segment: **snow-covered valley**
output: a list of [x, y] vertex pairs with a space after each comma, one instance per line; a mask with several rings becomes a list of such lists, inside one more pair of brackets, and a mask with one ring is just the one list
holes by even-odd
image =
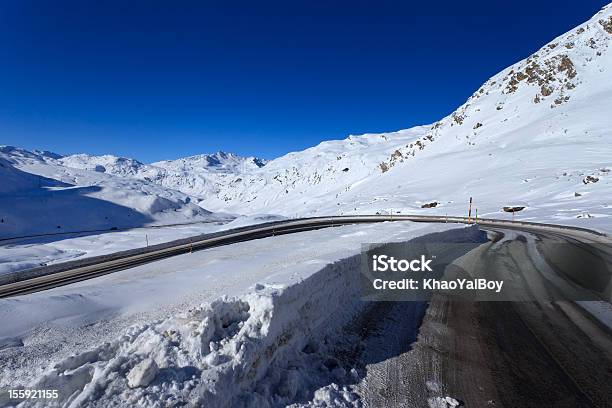
[[3, 181], [0, 202], [2, 217], [0, 238], [9, 238], [30, 235], [92, 230], [107, 230], [158, 224], [194, 221], [215, 221], [216, 217], [195, 203], [191, 197], [175, 190], [170, 190], [150, 182], [124, 177], [116, 177], [99, 172], [64, 166], [57, 160], [57, 155], [26, 151], [5, 145], [0, 150], [0, 169]]
[[461, 107], [434, 124], [394, 132], [351, 136], [343, 140], [331, 141], [269, 161], [221, 152], [147, 164], [125, 157], [80, 155], [64, 156], [47, 152], [30, 152], [6, 146], [0, 150], [2, 181], [0, 188], [0, 238], [34, 234], [109, 229], [232, 219], [236, 215], [258, 216], [264, 214], [288, 217], [326, 215], [384, 213], [466, 215], [470, 196], [480, 217], [512, 218], [501, 210], [506, 205], [524, 206], [517, 219], [581, 226], [604, 231], [612, 231], [612, 133], [612, 118], [607, 112], [612, 102], [611, 10], [609, 5], [591, 19], [550, 42], [536, 52], [486, 81]]

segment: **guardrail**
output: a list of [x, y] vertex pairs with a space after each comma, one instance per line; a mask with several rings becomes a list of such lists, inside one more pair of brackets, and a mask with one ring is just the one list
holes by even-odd
[[469, 219], [465, 217], [402, 215], [368, 215], [315, 217], [265, 223], [232, 229], [169, 242], [162, 244], [67, 262], [8, 273], [0, 276], [0, 297], [5, 297], [34, 292], [88, 279], [189, 252], [261, 238], [349, 224], [404, 221], [419, 222], [450, 223], [477, 224], [481, 226], [510, 228], [514, 229], [546, 231], [560, 233], [579, 232], [588, 236], [607, 238], [607, 235], [584, 228], [529, 222], [488, 219]]

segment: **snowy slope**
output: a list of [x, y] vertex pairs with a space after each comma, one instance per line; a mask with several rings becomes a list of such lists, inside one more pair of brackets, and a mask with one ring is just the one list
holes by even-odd
[[37, 188], [40, 182], [38, 177], [32, 174], [23, 172], [17, 169], [7, 160], [3, 158], [0, 158], [0, 179], [3, 181], [0, 184], [0, 194], [15, 194], [24, 191]]
[[217, 217], [195, 204], [189, 196], [180, 192], [163, 188], [154, 183], [125, 177], [118, 177], [96, 171], [71, 168], [61, 165], [61, 156], [40, 152], [32, 152], [3, 145], [0, 149], [0, 176], [2, 180], [0, 191], [0, 238], [4, 238], [29, 234], [132, 227], [153, 224], [213, 220]]
[[[518, 203], [527, 206], [520, 218], [599, 226], [612, 229], [612, 183], [609, 171], [612, 167], [612, 116], [608, 114], [612, 106], [612, 54], [609, 49], [612, 32], [612, 9], [608, 6], [590, 20], [552, 41], [527, 58], [509, 67], [488, 80], [456, 111], [434, 124], [391, 133], [351, 136], [344, 140], [324, 142], [305, 151], [286, 155], [249, 174], [242, 174], [223, 185], [218, 194], [207, 197], [202, 204], [205, 208], [243, 213], [276, 213], [293, 216], [300, 215], [398, 211], [431, 214], [466, 214], [468, 198], [473, 195], [481, 216], [509, 217], [500, 210], [505, 205]], [[421, 209], [422, 203], [438, 202], [435, 208]]]

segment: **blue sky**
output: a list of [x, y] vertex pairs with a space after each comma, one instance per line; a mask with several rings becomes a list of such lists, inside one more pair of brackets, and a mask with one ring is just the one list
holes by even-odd
[[147, 162], [221, 150], [269, 158], [311, 146], [323, 140], [343, 138], [350, 134], [395, 130], [435, 121], [454, 110], [491, 75], [538, 49], [543, 44], [591, 17], [604, 5], [605, 1], [474, 1], [470, 2], [348, 1], [231, 2], [145, 1], [19, 1], [4, 1], [0, 5], [0, 142], [30, 149], [44, 149], [66, 154], [82, 152], [128, 156]]

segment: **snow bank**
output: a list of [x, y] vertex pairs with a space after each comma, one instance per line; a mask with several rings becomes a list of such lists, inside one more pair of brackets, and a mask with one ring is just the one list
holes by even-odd
[[[61, 361], [29, 387], [61, 390], [58, 405], [73, 406], [93, 401], [102, 406], [116, 405], [169, 406], [185, 403], [210, 407], [259, 406], [282, 406], [299, 401], [340, 399], [348, 404], [357, 400], [357, 396], [333, 381], [345, 381], [356, 373], [349, 367], [341, 367], [326, 345], [336, 342], [334, 335], [362, 309], [364, 303], [360, 302], [358, 272], [360, 259], [358, 255], [328, 265], [304, 281], [291, 286], [257, 285], [251, 293], [240, 297], [225, 297], [183, 314], [150, 324], [131, 328], [127, 333], [114, 341]], [[31, 401], [23, 404], [35, 406], [46, 403]]]
[[[377, 321], [381, 314], [368, 312], [376, 305], [361, 300], [359, 273], [361, 254], [353, 252], [339, 260], [326, 263], [304, 278], [281, 284], [257, 284], [245, 295], [221, 298], [168, 318], [130, 328], [120, 337], [89, 350], [60, 360], [54, 367], [29, 383], [28, 388], [61, 389], [59, 405], [72, 407], [93, 402], [96, 406], [171, 406], [184, 404], [209, 407], [235, 407], [244, 406], [273, 407], [290, 405], [311, 406], [330, 404], [337, 406], [360, 406], [359, 396], [353, 390], [363, 371], [363, 363], [388, 358], [377, 347], [361, 359], [362, 328], [370, 326], [362, 321]], [[482, 242], [484, 236], [475, 226], [430, 234], [414, 239], [453, 242]], [[400, 302], [402, 307], [390, 320], [396, 323], [401, 315], [415, 322], [420, 320], [415, 314], [419, 313], [412, 302]], [[413, 331], [410, 325], [398, 324], [403, 328]], [[36, 406], [36, 401], [25, 404]]]

